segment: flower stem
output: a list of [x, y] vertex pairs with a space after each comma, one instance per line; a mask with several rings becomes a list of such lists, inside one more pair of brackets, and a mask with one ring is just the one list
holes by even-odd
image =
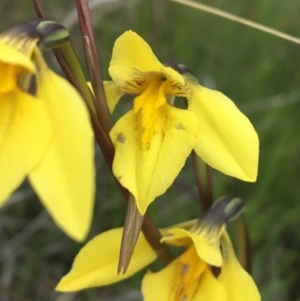
[[206, 212], [210, 208], [213, 203], [213, 190], [212, 171], [211, 167], [206, 164], [193, 150], [192, 157], [196, 183], [198, 191], [200, 204], [202, 209], [202, 212]]
[[70, 41], [68, 41], [68, 42], [62, 45], [59, 49], [61, 53], [63, 58], [67, 65], [70, 71], [73, 75], [77, 83], [80, 87], [80, 88], [93, 112], [97, 112], [93, 101], [93, 98], [86, 83], [86, 80], [83, 73], [75, 52], [72, 45]]
[[250, 274], [251, 274], [252, 259], [252, 249], [250, 237], [248, 228], [242, 216], [241, 216], [234, 221], [235, 226], [235, 230], [237, 247], [237, 256], [239, 260], [239, 261], [245, 270]]
[[113, 124], [106, 100], [103, 83], [103, 79], [101, 71], [97, 48], [95, 42], [93, 30], [90, 17], [89, 8], [87, 0], [77, 0], [76, 3], [79, 21], [80, 26], [82, 34], [83, 45], [84, 47], [86, 60], [91, 81], [96, 100], [94, 104], [95, 106], [97, 115], [102, 126], [107, 133], [111, 130]]
[[[107, 107], [103, 86], [102, 76], [100, 71], [100, 67], [89, 15], [87, 1], [83, 0], [77, 0], [77, 4], [80, 23], [83, 27], [82, 29], [83, 41], [86, 41], [86, 56], [95, 96], [89, 91], [85, 78], [70, 40], [53, 51], [62, 69], [70, 83], [76, 88], [83, 98], [85, 102], [89, 112], [96, 140], [103, 154], [107, 164], [112, 172], [112, 166], [114, 155], [114, 148], [111, 140], [109, 136], [109, 131], [112, 126], [111, 116]], [[160, 243], [161, 235], [157, 228], [151, 219], [149, 215], [145, 214], [142, 226], [142, 230], [146, 238], [151, 246], [155, 251], [160, 259], [166, 264], [172, 261], [171, 253], [166, 245]], [[115, 180], [126, 202], [128, 202], [130, 195], [128, 190], [122, 186], [115, 177]], [[36, 11], [39, 17], [46, 18], [38, 1], [39, 0], [33, 0]], [[137, 224], [136, 229], [140, 229], [141, 225]]]
[[45, 18], [45, 16], [43, 12], [42, 8], [39, 2], [39, 0], [33, 0], [33, 4], [38, 17], [41, 18]]

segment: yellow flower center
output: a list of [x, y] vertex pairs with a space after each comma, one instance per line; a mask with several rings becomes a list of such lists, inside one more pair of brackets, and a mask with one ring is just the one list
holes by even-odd
[[199, 285], [199, 281], [201, 281], [201, 277], [207, 266], [207, 264], [198, 256], [194, 245], [191, 245], [178, 259], [178, 264], [179, 270], [177, 274], [173, 300], [176, 301], [188, 301], [192, 299], [196, 292]]
[[166, 86], [164, 81], [153, 81], [148, 87], [142, 94], [135, 98], [134, 103], [134, 112], [137, 116], [138, 128], [138, 142], [141, 150], [146, 151], [150, 149], [150, 144], [153, 136], [158, 134], [161, 135], [161, 125], [164, 121], [166, 119], [166, 115], [164, 107], [167, 103], [166, 96]]
[[171, 78], [167, 79], [162, 76], [155, 75], [151, 75], [152, 82], [145, 84], [148, 82], [150, 75], [139, 81], [135, 79], [136, 85], [132, 83], [131, 87], [133, 92], [138, 92], [139, 89], [145, 89], [134, 101], [134, 113], [136, 114], [138, 123], [138, 142], [141, 150], [146, 151], [150, 149], [150, 143], [154, 135], [158, 134], [164, 136], [161, 125], [167, 120], [167, 106], [169, 105], [167, 101], [167, 95], [172, 95], [184, 97], [188, 95], [188, 88]]

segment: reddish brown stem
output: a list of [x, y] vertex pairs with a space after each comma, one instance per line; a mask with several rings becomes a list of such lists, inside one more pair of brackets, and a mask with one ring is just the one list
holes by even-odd
[[40, 4], [38, 0], [33, 0], [33, 4], [38, 17], [41, 18], [45, 18], [45, 15], [44, 15]]
[[85, 0], [77, 0], [76, 3], [80, 27], [82, 34], [82, 38], [85, 54], [87, 64], [90, 78], [94, 92], [96, 102], [94, 103], [97, 115], [102, 126], [107, 133], [111, 130], [112, 124], [111, 115], [108, 108], [105, 95], [103, 83], [103, 79], [100, 66], [97, 48], [96, 45], [89, 11], [88, 2]]

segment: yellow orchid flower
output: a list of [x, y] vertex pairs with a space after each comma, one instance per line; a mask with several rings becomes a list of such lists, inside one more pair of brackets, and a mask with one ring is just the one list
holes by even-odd
[[[160, 63], [147, 43], [135, 33], [131, 31], [127, 31], [116, 40], [113, 50], [109, 71], [113, 81], [110, 85], [105, 84], [109, 107], [112, 111], [122, 94], [127, 93], [137, 95], [132, 109], [119, 119], [111, 131], [110, 135], [115, 147], [115, 155], [113, 165], [114, 174], [121, 184], [128, 189], [135, 198], [138, 209], [142, 215], [146, 212], [147, 207], [158, 196], [164, 193], [174, 180], [183, 166], [187, 157], [193, 149], [208, 164], [214, 168], [228, 175], [247, 181], [254, 182], [257, 175], [259, 144], [257, 135], [250, 121], [242, 114], [231, 100], [221, 93], [201, 86]], [[169, 96], [187, 97], [188, 106], [186, 110], [178, 108], [167, 101]]]
[[[147, 272], [142, 281], [142, 291], [145, 301], [159, 300], [164, 301], [199, 301], [203, 300], [234, 301], [260, 301], [260, 295], [252, 278], [241, 266], [236, 258], [229, 238], [225, 230], [225, 215], [220, 213], [223, 208], [224, 202], [211, 209], [202, 219], [180, 224], [174, 227], [161, 230], [163, 236], [162, 242], [177, 246], [182, 246], [186, 248], [185, 252], [160, 271], [155, 273]], [[91, 287], [106, 285], [120, 281], [129, 277], [153, 261], [157, 257], [141, 233], [129, 267], [125, 275], [117, 275], [117, 268], [122, 227], [102, 233], [97, 236], [81, 249], [74, 262], [71, 271], [63, 277], [55, 289], [64, 292], [75, 291]], [[212, 266], [217, 267], [219, 271], [216, 275], [212, 270]], [[219, 247], [222, 243], [222, 251]]]
[[[37, 45], [40, 36], [35, 32], [35, 28], [30, 22], [18, 26], [0, 35], [0, 137], [0, 206], [4, 203], [27, 176], [38, 196], [58, 226], [70, 236], [77, 240], [83, 240], [87, 234], [91, 223], [94, 195], [93, 135], [90, 125], [88, 112], [79, 94], [67, 81], [50, 70], [45, 62]], [[36, 76], [37, 89], [33, 95], [24, 89], [26, 82], [32, 74]]]

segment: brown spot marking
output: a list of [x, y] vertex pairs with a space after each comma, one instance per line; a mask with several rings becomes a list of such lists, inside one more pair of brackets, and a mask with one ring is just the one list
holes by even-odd
[[181, 91], [181, 84], [177, 83], [172, 83], [171, 86], [171, 88], [175, 89], [176, 88], [180, 89]]
[[126, 137], [122, 134], [124, 133], [119, 133], [117, 137], [117, 141], [120, 143], [125, 143], [126, 139]]
[[128, 81], [126, 81], [126, 84], [132, 87], [136, 88], [136, 87], [132, 82]]
[[184, 129], [185, 129], [181, 123], [178, 123], [175, 127], [177, 130]]
[[184, 274], [185, 274], [190, 270], [190, 266], [186, 264], [184, 264], [181, 269], [181, 273]]
[[143, 86], [145, 82], [146, 81], [140, 80], [135, 80], [136, 84], [140, 86]]

